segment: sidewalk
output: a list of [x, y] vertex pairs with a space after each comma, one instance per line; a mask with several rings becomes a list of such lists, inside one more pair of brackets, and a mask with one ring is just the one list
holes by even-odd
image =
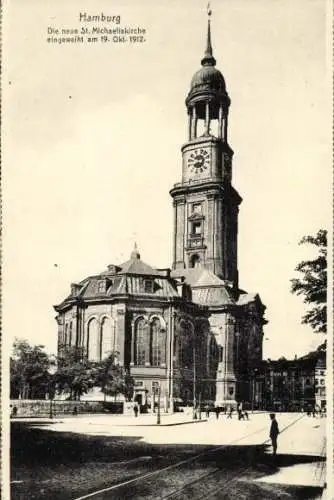
[[[278, 451], [277, 457], [272, 459], [279, 469], [276, 473], [259, 479], [257, 481], [280, 484], [300, 485], [314, 487], [324, 487], [326, 480], [326, 419], [321, 419], [309, 417], [303, 417], [294, 425], [284, 431], [283, 426], [280, 426], [280, 418], [278, 413], [277, 418], [281, 431], [278, 437]], [[297, 462], [300, 457], [300, 463]]]
[[91, 425], [94, 425], [94, 420], [97, 425], [106, 424], [113, 427], [156, 427], [173, 426], [187, 424], [203, 423], [207, 421], [203, 413], [201, 419], [198, 418], [194, 420], [192, 417], [192, 413], [184, 413], [182, 412], [170, 414], [161, 412], [160, 417], [160, 424], [157, 423], [157, 414], [141, 414], [137, 417], [129, 415], [101, 414], [90, 414], [74, 416], [64, 416], [54, 417], [53, 419], [40, 417], [22, 418], [12, 418], [10, 422], [26, 422], [38, 424], [51, 424], [68, 423], [72, 424], [75, 422], [85, 421]]

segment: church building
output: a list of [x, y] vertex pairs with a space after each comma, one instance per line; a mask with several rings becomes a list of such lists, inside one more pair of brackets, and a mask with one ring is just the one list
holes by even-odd
[[182, 147], [182, 177], [170, 191], [174, 210], [173, 259], [171, 269], [155, 269], [143, 262], [136, 245], [127, 262], [107, 266], [107, 270], [90, 276], [71, 286], [71, 294], [55, 308], [57, 312], [59, 355], [66, 345], [82, 347], [88, 359], [98, 361], [112, 352], [118, 352], [118, 362], [129, 370], [135, 381], [135, 399], [142, 404], [150, 404], [158, 386], [167, 407], [173, 409], [173, 402], [210, 401], [219, 406], [236, 405], [238, 401], [250, 401], [254, 396], [254, 382], [262, 357], [262, 344], [265, 307], [257, 294], [247, 293], [239, 287], [238, 262], [238, 211], [242, 200], [232, 183], [233, 151], [228, 142], [228, 117], [231, 103], [223, 75], [216, 67], [216, 61], [213, 55], [209, 16], [206, 46], [200, 69], [193, 76], [185, 103], [188, 122], [188, 139]]

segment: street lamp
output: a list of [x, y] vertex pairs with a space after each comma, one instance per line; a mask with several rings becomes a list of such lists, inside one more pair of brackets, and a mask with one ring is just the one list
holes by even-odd
[[54, 357], [50, 358], [50, 363], [48, 367], [47, 371], [50, 376], [49, 383], [49, 398], [50, 402], [49, 413], [49, 418], [52, 419], [53, 417], [53, 410], [52, 406], [53, 394], [52, 379], [55, 374], [57, 371], [56, 359], [57, 358]]
[[158, 399], [157, 416], [157, 425], [160, 425], [161, 421], [160, 408], [160, 398], [161, 390], [160, 385], [159, 383], [158, 390]]
[[195, 341], [193, 344], [193, 418], [194, 420], [197, 419], [196, 410], [196, 360]]
[[255, 368], [252, 372], [252, 414], [254, 410], [255, 389], [255, 387], [256, 375], [258, 371], [259, 370]]

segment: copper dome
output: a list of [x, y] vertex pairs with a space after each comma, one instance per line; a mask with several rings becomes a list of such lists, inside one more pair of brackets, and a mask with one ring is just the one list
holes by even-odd
[[213, 66], [209, 65], [205, 65], [196, 72], [192, 78], [190, 88], [191, 86], [190, 93], [205, 90], [219, 92], [226, 92], [226, 87], [224, 78], [222, 74], [218, 69]]

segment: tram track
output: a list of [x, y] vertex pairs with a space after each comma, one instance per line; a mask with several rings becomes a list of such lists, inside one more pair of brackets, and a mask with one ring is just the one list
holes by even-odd
[[[256, 430], [226, 444], [213, 447], [170, 465], [148, 472], [146, 472], [135, 477], [119, 483], [113, 484], [109, 486], [73, 499], [74, 500], [85, 500], [97, 498], [109, 498], [108, 492], [111, 498], [120, 498], [119, 491], [133, 487], [142, 482], [148, 483], [151, 480], [162, 479], [165, 474], [173, 470], [187, 466], [191, 466], [192, 463], [211, 454], [221, 451], [226, 452], [246, 439], [259, 433], [267, 429], [267, 425]], [[192, 494], [192, 500], [198, 500], [208, 498], [212, 498], [217, 492], [227, 488], [228, 485], [250, 469], [250, 464], [243, 468], [243, 469], [233, 476], [218, 482], [211, 489], [206, 486], [204, 482], [213, 478], [221, 472], [221, 468], [215, 468], [195, 479], [186, 483], [164, 496], [155, 496], [154, 498], [164, 500], [170, 499], [181, 500], [188, 498], [187, 494], [187, 490], [196, 489], [196, 495]], [[281, 429], [281, 433], [299, 421], [304, 416], [300, 416]], [[267, 439], [258, 445], [263, 445], [271, 440]]]
[[[218, 479], [218, 485], [217, 483], [211, 488], [202, 482], [208, 479], [212, 481], [215, 475], [221, 475], [221, 468], [217, 468], [207, 474], [205, 474], [193, 481], [186, 484], [178, 490], [176, 490], [165, 496], [159, 497], [159, 500], [165, 500], [169, 499], [178, 500], [184, 500], [189, 499], [189, 489], [193, 490], [192, 495], [192, 500], [203, 500], [212, 498], [219, 492], [227, 493], [228, 487], [230, 487], [232, 483], [246, 473], [251, 469], [251, 465], [248, 464], [236, 473], [227, 478]], [[281, 429], [280, 435], [293, 425], [297, 423], [304, 416], [301, 416]], [[231, 448], [231, 444], [225, 446], [222, 451], [227, 451]], [[270, 441], [270, 437], [258, 445], [264, 445]]]

